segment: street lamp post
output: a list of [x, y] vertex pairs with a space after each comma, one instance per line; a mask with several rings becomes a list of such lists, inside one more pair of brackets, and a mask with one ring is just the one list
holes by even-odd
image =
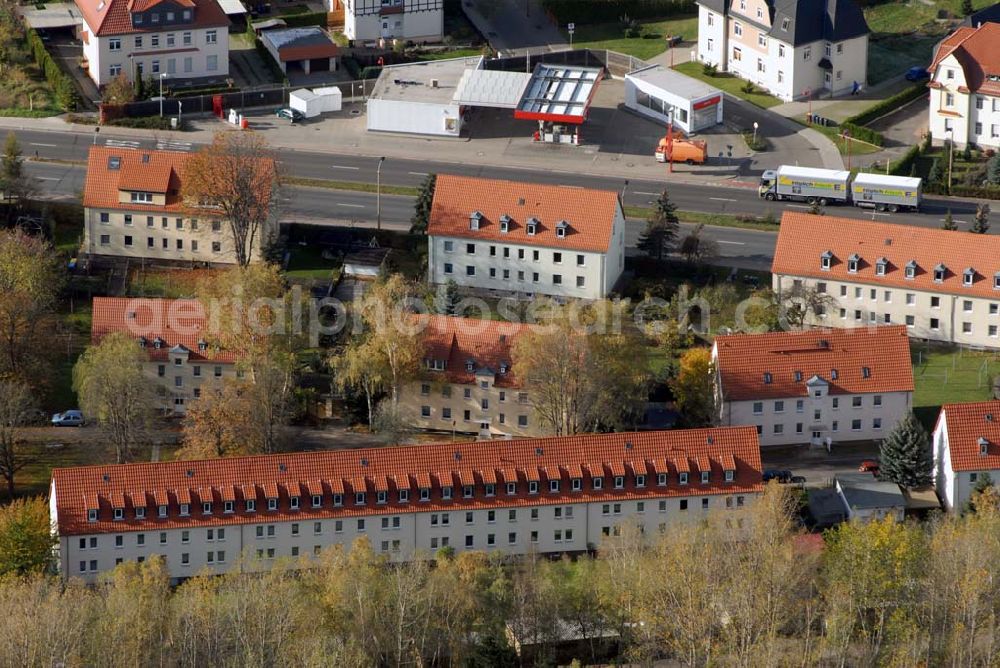
[[947, 187], [948, 194], [950, 195], [952, 187], [953, 160], [954, 150], [954, 144], [953, 129], [950, 128], [945, 131], [949, 138], [948, 174]]
[[159, 77], [159, 92], [160, 116], [162, 119], [163, 115], [163, 80], [167, 77], [167, 73], [161, 73]]
[[756, 121], [754, 121], [753, 126], [753, 138], [752, 143], [755, 147], [756, 142], [757, 132], [759, 127], [759, 123]]
[[848, 172], [851, 168], [851, 148], [852, 150], [851, 134], [849, 130], [845, 130], [843, 133], [843, 137], [847, 145], [847, 166]]
[[381, 169], [386, 157], [379, 157], [377, 168], [377, 231], [381, 232]]
[[182, 105], [181, 101], [178, 100], [178, 129], [183, 129], [181, 128], [182, 124]]

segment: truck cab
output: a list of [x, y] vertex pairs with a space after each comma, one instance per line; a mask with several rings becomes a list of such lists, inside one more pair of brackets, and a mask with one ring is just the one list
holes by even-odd
[[758, 196], [764, 198], [768, 192], [772, 193], [772, 197], [768, 199], [774, 199], [773, 194], [775, 190], [775, 185], [777, 181], [777, 172], [774, 170], [765, 170], [761, 176], [758, 191]]

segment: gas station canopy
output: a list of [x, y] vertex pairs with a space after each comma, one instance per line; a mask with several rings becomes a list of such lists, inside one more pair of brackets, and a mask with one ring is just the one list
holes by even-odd
[[530, 73], [475, 69], [466, 69], [459, 82], [452, 101], [465, 106], [507, 108], [513, 109], [517, 107], [532, 77]]
[[602, 69], [596, 68], [554, 65], [539, 63], [535, 67], [524, 93], [515, 109], [514, 118], [564, 124], [582, 124], [586, 118], [594, 95], [602, 75]]

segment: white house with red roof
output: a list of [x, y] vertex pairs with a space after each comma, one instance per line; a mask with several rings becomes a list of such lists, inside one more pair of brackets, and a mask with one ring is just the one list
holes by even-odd
[[83, 67], [98, 86], [103, 86], [122, 73], [132, 82], [137, 77], [158, 79], [162, 76], [172, 79], [214, 78], [221, 82], [228, 76], [229, 30], [230, 21], [216, 0], [74, 0], [82, 18], [80, 37], [83, 44]]
[[615, 287], [624, 269], [624, 215], [618, 192], [439, 174], [437, 179], [428, 229], [428, 281], [438, 286], [454, 280], [459, 286], [488, 293], [513, 293], [527, 298], [542, 295], [564, 298], [599, 299], [607, 296]]
[[420, 378], [405, 385], [400, 392], [400, 407], [410, 424], [421, 429], [475, 434], [482, 437], [530, 437], [540, 435], [542, 431], [533, 413], [528, 394], [517, 381], [513, 372], [513, 349], [516, 339], [530, 329], [529, 325], [499, 321], [443, 316], [430, 316], [422, 326], [421, 336], [424, 346], [423, 372]]
[[946, 509], [959, 511], [965, 506], [977, 485], [988, 477], [994, 485], [1000, 484], [1000, 401], [992, 401], [942, 405], [932, 437], [935, 462], [934, 479], [938, 495]]
[[507, 555], [579, 553], [598, 548], [624, 525], [638, 525], [646, 536], [654, 536], [676, 523], [702, 520], [714, 512], [739, 525], [741, 512], [763, 492], [760, 450], [754, 430], [746, 426], [702, 429], [580, 435], [534, 439], [467, 442], [309, 452], [203, 460], [92, 466], [53, 470], [50, 488], [51, 523], [58, 542], [58, 564], [62, 576], [92, 583], [119, 564], [161, 556], [174, 583], [202, 572], [256, 571], [270, 569], [278, 560], [312, 557], [333, 546], [349, 547], [357, 538], [366, 537], [375, 551], [395, 561], [429, 557], [442, 547]]
[[208, 319], [201, 301], [190, 299], [171, 299], [95, 297], [92, 304], [92, 323], [91, 342], [95, 345], [112, 333], [123, 332], [133, 337], [148, 356], [148, 362], [144, 365], [146, 377], [156, 387], [160, 402], [159, 408], [165, 413], [184, 414], [191, 402], [197, 400], [207, 383], [222, 383], [225, 379], [241, 377], [241, 372], [236, 365], [238, 357], [233, 351], [223, 350], [212, 344], [216, 337], [208, 329]]
[[914, 385], [906, 327], [886, 326], [833, 330], [813, 330], [720, 336], [715, 339], [712, 351], [720, 425], [755, 425], [762, 446], [799, 444], [828, 445], [838, 442], [882, 439], [911, 410]]
[[960, 27], [937, 46], [930, 68], [929, 127], [933, 137], [940, 140], [951, 139], [958, 145], [972, 144], [982, 147], [1000, 147], [1000, 50], [997, 46], [1000, 41], [1000, 23], [986, 22], [977, 27]]

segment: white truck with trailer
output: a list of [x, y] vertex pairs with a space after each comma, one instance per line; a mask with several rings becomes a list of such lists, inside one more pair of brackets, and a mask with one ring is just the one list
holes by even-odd
[[845, 170], [833, 170], [783, 165], [776, 170], [767, 170], [762, 173], [759, 189], [759, 196], [770, 201], [779, 200], [805, 201], [809, 203], [824, 206], [831, 203], [847, 202], [850, 195], [848, 187], [850, 179], [850, 172]]
[[803, 201], [822, 206], [835, 203], [850, 203], [860, 207], [868, 207], [895, 212], [901, 210], [919, 210], [922, 196], [922, 182], [920, 178], [885, 175], [870, 173], [859, 173], [852, 178], [850, 171], [781, 165], [776, 169], [763, 172], [758, 190], [759, 196], [770, 201], [777, 200]]

